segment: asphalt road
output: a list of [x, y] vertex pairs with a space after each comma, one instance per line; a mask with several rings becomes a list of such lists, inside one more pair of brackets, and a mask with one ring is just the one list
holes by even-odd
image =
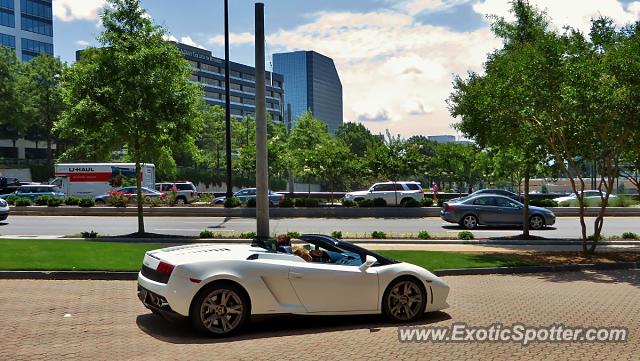
[[[415, 235], [422, 230], [427, 230], [434, 236], [450, 236], [454, 238], [462, 229], [456, 225], [449, 224], [436, 217], [418, 219], [382, 219], [370, 218], [348, 219], [311, 219], [307, 218], [275, 219], [271, 220], [271, 232], [277, 234], [292, 231], [303, 233], [323, 233], [328, 234], [334, 231], [341, 231], [344, 237], [363, 236], [375, 230], [386, 232], [390, 236]], [[95, 231], [102, 235], [122, 235], [137, 231], [137, 217], [83, 217], [11, 216], [8, 220], [0, 223], [0, 236], [57, 236], [77, 234], [83, 231]], [[162, 217], [145, 217], [146, 232], [176, 235], [197, 235], [203, 230], [207, 229], [215, 233], [226, 234], [255, 231], [255, 219], [247, 218]], [[555, 226], [539, 231], [532, 232], [533, 235], [549, 238], [578, 238], [580, 234], [579, 217], [560, 217]], [[628, 231], [640, 233], [640, 217], [610, 217], [605, 219], [603, 234], [608, 235], [619, 235]], [[513, 228], [489, 228], [481, 227], [473, 232], [477, 238], [501, 237], [520, 234], [521, 230]], [[593, 218], [587, 218], [588, 233], [592, 233]]]

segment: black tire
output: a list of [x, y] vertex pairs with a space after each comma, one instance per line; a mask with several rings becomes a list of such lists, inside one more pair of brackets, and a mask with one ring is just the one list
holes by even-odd
[[106, 202], [103, 200], [95, 200], [95, 204], [97, 205], [101, 205], [102, 206], [106, 205]]
[[176, 205], [184, 205], [188, 203], [185, 197], [177, 197], [176, 200]]
[[358, 203], [356, 202], [360, 202], [364, 200], [364, 198], [355, 198], [354, 201], [354, 202]]
[[467, 214], [461, 219], [460, 224], [463, 228], [471, 230], [477, 228], [479, 222], [478, 218], [474, 215], [470, 214]]
[[393, 281], [386, 289], [382, 301], [382, 310], [384, 315], [393, 322], [412, 322], [424, 314], [425, 309], [427, 302], [427, 294], [424, 285], [419, 281], [413, 277], [402, 277]]
[[[217, 282], [204, 288], [195, 296], [190, 309], [190, 320], [196, 329], [215, 337], [228, 337], [238, 332], [249, 318], [250, 312], [250, 302], [244, 290], [235, 284], [227, 282]], [[224, 302], [225, 292], [228, 296]], [[237, 311], [233, 313], [227, 312], [231, 310]], [[211, 306], [217, 307], [211, 310]]]
[[402, 199], [400, 203], [400, 207], [406, 207], [407, 203], [410, 200], [407, 198], [403, 198], [405, 199]]
[[534, 215], [532, 216], [531, 216], [529, 221], [531, 230], [532, 229], [537, 230], [541, 229], [545, 227], [545, 222], [543, 217], [539, 215]]

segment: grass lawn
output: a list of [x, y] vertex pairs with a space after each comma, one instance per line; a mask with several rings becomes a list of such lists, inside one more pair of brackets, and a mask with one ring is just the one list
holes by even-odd
[[[149, 250], [168, 247], [168, 244], [141, 244], [72, 240], [57, 239], [59, 240], [0, 240], [0, 270], [67, 270], [136, 271], [140, 269], [144, 253]], [[406, 261], [432, 270], [452, 268], [470, 268], [532, 265], [530, 261], [513, 257], [508, 255], [480, 254], [428, 251], [402, 251], [391, 250], [378, 252], [384, 255], [397, 260]]]

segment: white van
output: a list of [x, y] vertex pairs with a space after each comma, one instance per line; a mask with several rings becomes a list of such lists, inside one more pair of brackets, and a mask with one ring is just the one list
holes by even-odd
[[[64, 163], [55, 165], [55, 179], [49, 183], [58, 186], [62, 192], [69, 196], [92, 197], [105, 194], [111, 190], [120, 188], [126, 185], [135, 185], [135, 163]], [[153, 189], [155, 184], [155, 168], [154, 164], [143, 163], [141, 166], [141, 174], [142, 186]]]

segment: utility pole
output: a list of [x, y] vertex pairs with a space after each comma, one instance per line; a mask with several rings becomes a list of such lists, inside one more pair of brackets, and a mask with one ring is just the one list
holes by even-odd
[[264, 3], [255, 3], [255, 64], [256, 74], [255, 78], [256, 88], [256, 195], [256, 206], [257, 240], [264, 240], [268, 239], [270, 235], [269, 228], [268, 167], [266, 109], [265, 86], [265, 46], [264, 23]]
[[225, 38], [225, 102], [226, 140], [226, 197], [230, 199], [233, 195], [232, 175], [231, 142], [231, 115], [230, 92], [230, 71], [229, 48], [229, 27], [228, 0], [224, 0], [224, 16]]
[[[287, 103], [287, 122], [286, 127], [288, 136], [290, 136], [292, 127], [292, 108], [291, 103]], [[294, 177], [290, 167], [287, 169], [289, 188], [289, 192], [292, 196], [294, 193], [294, 189], [295, 185], [294, 181]]]

